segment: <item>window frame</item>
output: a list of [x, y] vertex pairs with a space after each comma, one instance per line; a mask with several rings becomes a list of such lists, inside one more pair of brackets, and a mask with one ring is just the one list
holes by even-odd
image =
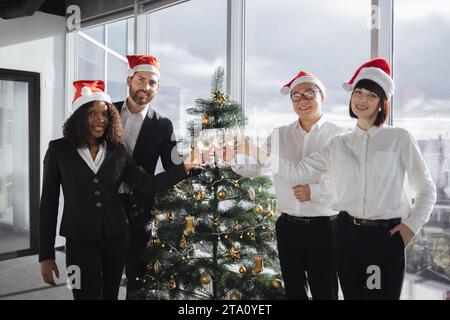
[[0, 253], [0, 261], [14, 258], [36, 254], [38, 253], [38, 216], [40, 196], [40, 74], [36, 72], [32, 72], [26, 71], [0, 68], [0, 80], [20, 82], [24, 82], [28, 83], [28, 136], [29, 186], [29, 248], [11, 252]]

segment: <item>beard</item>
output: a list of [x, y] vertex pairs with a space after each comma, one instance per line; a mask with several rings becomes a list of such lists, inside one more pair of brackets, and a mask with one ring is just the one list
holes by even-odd
[[136, 91], [131, 88], [130, 89], [130, 96], [131, 98], [136, 104], [141, 105], [145, 105], [149, 103], [154, 97], [156, 93], [157, 92], [142, 90], [138, 90]]

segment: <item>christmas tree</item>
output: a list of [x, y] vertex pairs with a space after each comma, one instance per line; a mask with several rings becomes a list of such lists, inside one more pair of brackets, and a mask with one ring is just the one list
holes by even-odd
[[[150, 299], [280, 299], [284, 297], [284, 293], [274, 237], [274, 215], [276, 211], [276, 203], [272, 194], [267, 191], [272, 185], [270, 178], [263, 176], [255, 178], [245, 178], [237, 174], [217, 156], [213, 157], [201, 174], [180, 182], [169, 192], [158, 195], [155, 208], [152, 213], [155, 217], [152, 223], [152, 238], [142, 255], [147, 264], [147, 271], [144, 277], [140, 279], [145, 298]], [[188, 125], [189, 136], [186, 141], [192, 148], [196, 145], [205, 151], [215, 149], [217, 154], [223, 151], [223, 145], [236, 141], [226, 141], [229, 131], [244, 127], [246, 122], [240, 104], [230, 100], [223, 90], [224, 72], [223, 68], [218, 68], [211, 79], [211, 99], [196, 99], [196, 106], [187, 110], [189, 114], [196, 116], [197, 120], [191, 121]]]

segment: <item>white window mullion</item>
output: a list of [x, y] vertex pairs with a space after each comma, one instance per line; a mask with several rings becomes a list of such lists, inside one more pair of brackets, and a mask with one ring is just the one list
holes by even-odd
[[227, 73], [226, 90], [232, 99], [244, 105], [245, 97], [245, 1], [241, 0], [228, 0], [227, 21]]
[[[385, 59], [391, 64], [391, 74], [394, 78], [393, 69], [394, 69], [393, 44], [393, 0], [372, 0], [371, 21], [371, 57], [372, 59], [380, 57]], [[389, 124], [393, 125], [393, 98], [391, 104], [389, 120]]]
[[78, 72], [78, 56], [79, 36], [78, 38], [79, 31], [75, 30], [66, 33], [66, 60], [65, 93], [65, 99], [64, 114], [66, 119], [70, 116], [71, 110], [70, 106], [73, 98], [73, 87], [72, 85], [75, 79], [79, 77]]
[[[108, 87], [107, 82], [108, 78], [108, 67], [107, 69], [108, 63], [108, 50], [104, 50], [104, 58], [105, 56], [104, 63], [104, 77], [105, 87], [105, 91], [108, 92]], [[108, 44], [108, 31], [107, 33], [108, 28], [108, 24], [105, 24], [104, 32], [105, 46], [106, 48]]]

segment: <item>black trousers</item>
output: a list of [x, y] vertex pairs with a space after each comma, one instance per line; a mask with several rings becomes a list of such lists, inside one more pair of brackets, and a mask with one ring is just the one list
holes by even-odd
[[280, 264], [288, 300], [308, 300], [307, 289], [309, 285], [313, 300], [336, 300], [338, 296], [338, 283], [334, 257], [333, 240], [333, 221], [328, 221], [308, 225], [300, 223], [296, 223], [282, 214], [277, 220], [276, 225], [277, 242]]
[[127, 280], [126, 300], [136, 300], [145, 299], [146, 294], [140, 290], [142, 286], [140, 281], [146, 272], [146, 266], [147, 264], [141, 257], [142, 252], [146, 247], [151, 238], [151, 231], [147, 230], [147, 225], [151, 222], [153, 217], [150, 213], [150, 208], [142, 204], [137, 204], [128, 194], [121, 194], [121, 200], [129, 218], [130, 226], [130, 245], [126, 261], [125, 272]]
[[392, 236], [388, 233], [391, 227], [380, 227], [357, 225], [351, 220], [347, 214], [341, 212], [336, 220], [336, 256], [339, 280], [343, 294], [345, 299], [356, 300], [399, 300], [404, 279], [405, 267], [405, 247], [400, 233], [398, 232]]
[[68, 269], [71, 266], [77, 266], [80, 271], [80, 289], [72, 289], [73, 295], [75, 300], [117, 300], [118, 296], [119, 288], [129, 244], [129, 239], [127, 234], [123, 235], [92, 240], [72, 239], [66, 239], [66, 264]]

